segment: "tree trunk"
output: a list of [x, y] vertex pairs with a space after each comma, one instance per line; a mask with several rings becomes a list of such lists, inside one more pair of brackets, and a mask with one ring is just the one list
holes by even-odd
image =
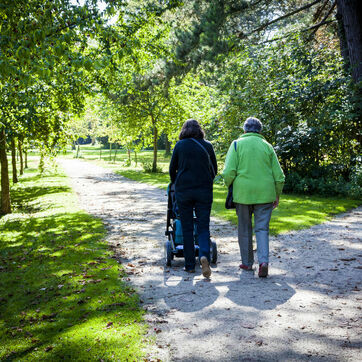
[[77, 142], [76, 154], [76, 158], [79, 158], [80, 148], [80, 146]]
[[99, 153], [100, 151], [99, 155], [100, 161], [102, 158], [102, 146], [100, 143], [100, 146]]
[[91, 139], [91, 145], [94, 146], [96, 141], [96, 137], [93, 136]]
[[11, 208], [10, 189], [9, 180], [8, 163], [6, 151], [6, 139], [5, 128], [2, 126], [0, 134], [0, 153], [1, 175], [1, 205], [0, 214], [3, 215], [11, 213]]
[[109, 161], [113, 160], [112, 159], [112, 143], [110, 143], [109, 154]]
[[[361, 0], [337, 0], [337, 5], [339, 20], [343, 22], [343, 27], [348, 50], [348, 56], [352, 77], [355, 83], [362, 81], [362, 4]], [[342, 56], [345, 56], [345, 44], [343, 38], [343, 34], [340, 33], [341, 38], [340, 39]]]
[[22, 143], [19, 139], [18, 141], [18, 152], [20, 160], [20, 172], [19, 170], [20, 175], [23, 175], [24, 171], [24, 163], [23, 156]]
[[115, 148], [113, 162], [115, 163], [116, 162], [117, 150], [117, 145], [115, 145]]
[[[353, 80], [356, 86], [353, 92], [354, 113], [358, 116], [356, 116], [357, 129], [361, 129], [362, 125], [362, 108], [361, 104], [362, 94], [362, 88], [361, 84], [362, 80], [362, 4], [361, 0], [337, 0], [337, 17], [339, 28], [339, 34], [341, 53], [344, 59], [346, 71], [350, 72]], [[356, 132], [356, 140], [361, 146], [362, 142], [362, 136], [360, 132]]]
[[168, 139], [168, 137], [166, 134], [165, 141], [165, 156], [170, 156], [171, 154], [171, 145]]
[[18, 182], [17, 172], [16, 157], [16, 148], [14, 136], [11, 141], [11, 149], [12, 167], [12, 176], [13, 182], [14, 184]]
[[155, 125], [155, 122], [153, 122], [153, 159], [152, 172], [157, 172], [157, 150], [158, 152], [157, 145], [158, 135], [158, 131]]
[[28, 167], [28, 153], [26, 149], [24, 152], [25, 158], [24, 156], [25, 160], [25, 169], [29, 168]]
[[44, 158], [44, 152], [43, 154], [42, 150], [40, 150], [40, 158], [38, 168], [41, 174], [44, 172], [44, 163], [45, 165]]
[[137, 155], [137, 152], [135, 151], [134, 150], [135, 158], [135, 163], [136, 167], [138, 163]]
[[131, 162], [131, 151], [129, 147], [127, 150], [128, 154], [128, 158], [130, 164]]

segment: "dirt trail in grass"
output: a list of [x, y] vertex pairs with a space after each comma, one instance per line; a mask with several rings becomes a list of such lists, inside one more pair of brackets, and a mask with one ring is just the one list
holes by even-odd
[[179, 361], [359, 361], [362, 345], [361, 317], [362, 295], [360, 287], [362, 269], [361, 223], [362, 207], [341, 215], [328, 222], [303, 231], [293, 232], [271, 239], [271, 255], [270, 276], [266, 279], [259, 279], [256, 272], [241, 272], [238, 268], [240, 258], [236, 238], [236, 227], [214, 218], [211, 229], [212, 239], [217, 242], [219, 250], [219, 263], [212, 268], [213, 274], [210, 282], [204, 280], [198, 267], [195, 275], [187, 275], [183, 270], [183, 259], [175, 259], [172, 268], [164, 268], [163, 249], [166, 216], [166, 191], [126, 179], [100, 167], [78, 160], [60, 160], [61, 164], [72, 180], [72, 184], [84, 209], [103, 220], [108, 230], [108, 242], [113, 245], [128, 271], [131, 283], [136, 286], [147, 311], [146, 320], [151, 326], [150, 333], [156, 337], [156, 347], [149, 351], [148, 360]]

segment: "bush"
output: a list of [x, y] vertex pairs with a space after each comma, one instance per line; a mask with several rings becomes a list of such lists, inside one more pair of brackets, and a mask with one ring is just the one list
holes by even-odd
[[356, 168], [352, 173], [350, 180], [351, 178], [351, 180], [347, 186], [347, 194], [352, 198], [358, 199], [362, 199], [362, 167], [360, 166], [361, 167], [356, 167]]
[[362, 170], [360, 169], [354, 172], [351, 178], [350, 182], [348, 182], [341, 176], [333, 179], [331, 176], [325, 176], [317, 178], [300, 176], [297, 172], [291, 172], [286, 175], [286, 182], [283, 191], [287, 193], [291, 193], [293, 192], [303, 194], [317, 194], [325, 196], [348, 196], [355, 199], [362, 199]]
[[158, 166], [156, 167], [156, 171], [153, 171], [153, 163], [150, 161], [145, 160], [141, 160], [142, 167], [144, 171], [144, 172], [149, 173], [153, 173], [151, 172], [158, 173], [163, 173], [163, 169]]

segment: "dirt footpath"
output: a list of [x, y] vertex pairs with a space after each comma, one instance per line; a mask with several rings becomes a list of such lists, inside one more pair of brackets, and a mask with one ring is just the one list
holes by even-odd
[[271, 239], [270, 277], [261, 280], [257, 276], [257, 272], [239, 271], [240, 257], [237, 242], [236, 226], [213, 218], [211, 229], [212, 239], [217, 242], [219, 253], [218, 264], [212, 267], [211, 281], [204, 280], [198, 267], [194, 276], [183, 272], [183, 259], [175, 259], [172, 268], [165, 267], [163, 246], [166, 217], [166, 192], [148, 185], [135, 182], [114, 174], [110, 171], [83, 161], [73, 159], [59, 161], [72, 181], [72, 186], [79, 196], [82, 207], [88, 212], [102, 219], [108, 230], [107, 241], [115, 247], [128, 271], [131, 283], [139, 290], [144, 307], [148, 312], [145, 318], [151, 327], [150, 332], [156, 339], [156, 347], [149, 352], [148, 360], [178, 361], [361, 361], [361, 320], [362, 294], [360, 290], [362, 270], [361, 217], [362, 207], [335, 218], [331, 221], [302, 231], [288, 233]]

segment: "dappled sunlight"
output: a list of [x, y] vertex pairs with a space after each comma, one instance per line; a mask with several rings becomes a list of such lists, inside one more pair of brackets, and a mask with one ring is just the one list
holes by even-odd
[[[123, 271], [117, 262], [113, 259], [107, 245], [102, 241], [105, 231], [101, 221], [74, 209], [75, 201], [73, 193], [69, 193], [70, 188], [56, 185], [50, 189], [47, 185], [48, 179], [35, 177], [29, 183], [32, 193], [22, 187], [14, 190], [15, 198], [22, 199], [24, 204], [38, 202], [43, 206], [46, 199], [48, 211], [37, 211], [24, 220], [16, 212], [0, 220], [2, 243], [0, 247], [0, 280], [1, 342], [0, 357], [16, 359], [45, 359], [48, 352], [53, 358], [87, 359], [87, 349], [93, 349], [93, 354], [103, 358], [112, 353], [116, 356], [140, 355], [141, 336], [144, 332], [144, 326], [141, 322], [142, 311], [138, 308], [138, 295], [122, 281]], [[63, 182], [63, 178], [52, 177], [52, 182]], [[30, 185], [35, 181], [39, 184], [36, 190]], [[58, 208], [63, 208], [63, 212], [59, 212]], [[65, 209], [73, 212], [64, 213]]]

